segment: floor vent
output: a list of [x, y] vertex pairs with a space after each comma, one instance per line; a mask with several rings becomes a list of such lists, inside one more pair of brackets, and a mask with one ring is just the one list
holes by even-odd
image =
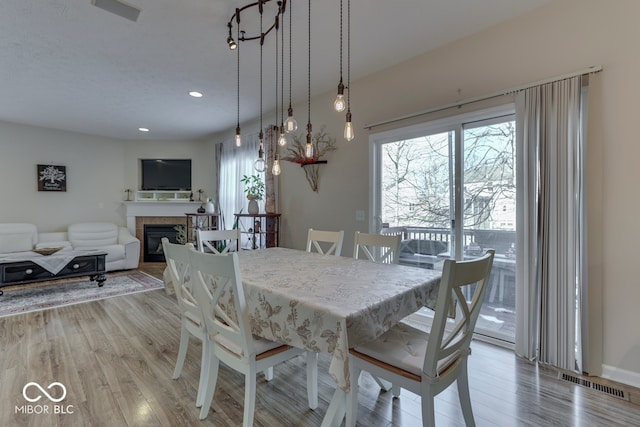
[[629, 401], [629, 397], [625, 391], [621, 389], [616, 388], [606, 385], [602, 384], [574, 375], [563, 372], [558, 372], [558, 378], [562, 380], [566, 381], [585, 387], [592, 389], [596, 391], [628, 401]]

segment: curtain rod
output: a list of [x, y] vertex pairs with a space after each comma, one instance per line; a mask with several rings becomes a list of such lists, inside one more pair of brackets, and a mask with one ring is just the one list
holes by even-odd
[[481, 96], [470, 98], [421, 111], [416, 112], [382, 121], [363, 125], [365, 130], [395, 122], [417, 117], [419, 116], [452, 108], [460, 107], [464, 105], [503, 96], [531, 88], [537, 86], [566, 79], [581, 75], [596, 73], [602, 71], [602, 66], [599, 65], [562, 75], [549, 78], [535, 82], [525, 84], [508, 89]]

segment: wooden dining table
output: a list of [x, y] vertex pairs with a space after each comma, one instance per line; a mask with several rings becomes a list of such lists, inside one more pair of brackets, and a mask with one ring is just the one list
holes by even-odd
[[367, 261], [284, 248], [275, 247], [260, 250], [239, 252], [240, 270], [245, 291], [252, 331], [255, 335], [298, 348], [331, 355], [329, 372], [337, 387], [322, 425], [337, 425], [344, 413], [344, 399], [350, 387], [349, 378], [348, 349], [377, 338], [405, 317], [425, 306], [435, 308], [441, 272], [394, 264], [378, 264]]

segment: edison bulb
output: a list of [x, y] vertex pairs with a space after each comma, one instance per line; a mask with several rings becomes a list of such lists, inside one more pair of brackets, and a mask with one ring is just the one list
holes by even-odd
[[346, 122], [344, 130], [344, 138], [348, 141], [349, 141], [353, 140], [355, 136], [352, 124], [352, 115], [349, 108], [346, 114]]
[[297, 131], [298, 127], [297, 121], [295, 119], [291, 113], [286, 120], [285, 125], [285, 129], [287, 133], [291, 133]]
[[278, 140], [278, 144], [281, 146], [285, 146], [287, 144], [287, 140], [284, 132], [284, 128], [282, 127], [280, 132]]
[[266, 168], [266, 163], [264, 159], [260, 157], [254, 162], [254, 169], [258, 172], [264, 172]]
[[344, 111], [346, 107], [346, 104], [344, 99], [344, 95], [340, 93], [339, 92], [334, 102], [334, 107], [335, 111], [340, 112]]
[[281, 171], [280, 163], [278, 158], [276, 158], [272, 166], [272, 174], [276, 176], [279, 175], [280, 175]]
[[313, 144], [309, 143], [307, 143], [305, 149], [305, 157], [308, 158], [313, 158], [314, 153], [313, 150]]
[[353, 127], [351, 121], [347, 121], [345, 125], [344, 132], [344, 138], [348, 141], [349, 141], [353, 140], [355, 136], [354, 133]]
[[235, 139], [234, 137], [236, 147], [240, 147], [242, 143], [241, 136], [241, 131], [239, 123], [238, 124], [236, 128]]

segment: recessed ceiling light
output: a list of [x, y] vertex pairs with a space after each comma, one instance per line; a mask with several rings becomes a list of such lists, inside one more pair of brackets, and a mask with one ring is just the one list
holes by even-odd
[[203, 97], [203, 94], [199, 92], [195, 91], [191, 91], [190, 90], [189, 95], [195, 98], [199, 98]]
[[149, 129], [148, 128], [140, 127], [138, 130], [141, 132], [149, 132]]

